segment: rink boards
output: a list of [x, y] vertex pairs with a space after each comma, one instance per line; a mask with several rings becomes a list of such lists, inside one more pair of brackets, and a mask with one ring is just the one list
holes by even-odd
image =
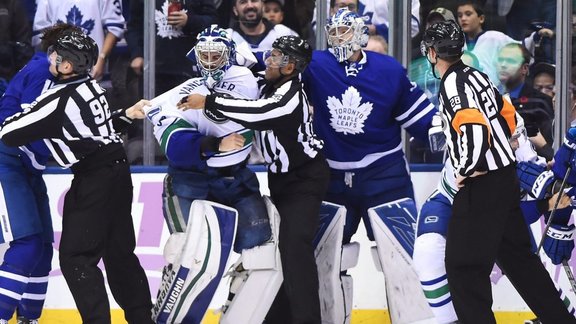
[[[159, 283], [163, 264], [162, 249], [169, 234], [164, 224], [161, 207], [162, 182], [165, 168], [160, 167], [148, 168], [133, 168], [134, 195], [133, 214], [137, 245], [136, 251], [149, 278], [152, 296], [155, 297]], [[45, 176], [49, 194], [55, 234], [55, 250], [51, 275], [42, 323], [46, 324], [57, 323], [65, 323], [70, 324], [81, 323], [78, 313], [74, 311], [75, 305], [60, 271], [58, 261], [58, 246], [61, 230], [62, 204], [72, 178], [71, 174], [57, 170], [49, 170]], [[372, 245], [365, 237], [365, 232], [362, 225], [353, 239], [361, 244], [360, 256], [358, 266], [350, 271], [354, 279], [354, 308], [352, 323], [374, 324], [389, 323], [386, 311], [386, 301], [383, 275], [376, 271], [368, 248]], [[497, 268], [492, 275], [494, 298], [494, 307], [499, 323], [523, 323], [523, 320], [531, 318], [528, 308], [515, 291], [506, 277]], [[412, 174], [417, 204], [420, 206], [429, 193], [433, 191], [439, 178], [439, 167], [414, 167]], [[217, 312], [225, 300], [227, 281], [223, 280], [203, 323], [217, 323]], [[555, 280], [559, 283], [572, 301], [576, 300], [576, 295], [568, 289], [569, 285], [562, 269], [553, 265], [549, 262], [545, 262], [546, 266]], [[266, 175], [263, 169], [257, 168], [263, 194], [268, 194]], [[114, 310], [113, 315], [113, 324], [125, 323], [121, 310]], [[118, 308], [110, 294], [109, 296], [113, 308]], [[536, 231], [541, 232], [539, 226], [533, 226]], [[571, 266], [576, 266], [572, 257]]]

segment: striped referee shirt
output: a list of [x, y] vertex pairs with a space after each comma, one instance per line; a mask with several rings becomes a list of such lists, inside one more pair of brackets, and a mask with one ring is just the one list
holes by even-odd
[[20, 146], [38, 139], [44, 139], [54, 158], [63, 167], [69, 167], [84, 157], [96, 151], [100, 147], [112, 143], [123, 143], [114, 130], [111, 119], [111, 114], [108, 103], [104, 95], [104, 89], [89, 76], [83, 75], [70, 78], [58, 83], [38, 97], [36, 101], [32, 103], [28, 109], [9, 118], [2, 125], [0, 132], [0, 137], [7, 146]]
[[514, 107], [507, 99], [502, 97], [486, 75], [470, 67], [460, 61], [450, 66], [442, 78], [439, 96], [440, 108], [445, 124], [445, 133], [450, 157], [456, 173], [463, 176], [470, 176], [476, 171], [487, 171], [496, 170], [510, 164], [515, 161], [514, 153], [509, 143], [509, 139], [515, 130], [516, 124]]
[[315, 157], [323, 146], [323, 142], [317, 138], [313, 131], [312, 122], [308, 101], [298, 77], [294, 77], [275, 90], [270, 86], [265, 87], [262, 92], [261, 99], [256, 100], [232, 98], [219, 94], [213, 94], [206, 97], [205, 114], [220, 118], [228, 118], [248, 128], [258, 131], [259, 141], [264, 158], [268, 166], [268, 170], [273, 173], [286, 173], [304, 164]]

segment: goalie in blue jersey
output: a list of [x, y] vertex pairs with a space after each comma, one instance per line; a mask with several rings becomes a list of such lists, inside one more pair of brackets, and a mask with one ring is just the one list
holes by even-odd
[[[395, 210], [406, 211], [402, 217], [404, 226], [393, 240], [410, 258], [413, 247], [416, 210], [413, 189], [408, 167], [402, 147], [402, 129], [426, 143], [433, 118], [437, 111], [417, 85], [409, 80], [403, 66], [392, 57], [364, 50], [368, 39], [368, 30], [363, 19], [346, 8], [341, 8], [331, 17], [326, 27], [329, 50], [315, 51], [310, 65], [303, 73], [304, 87], [314, 108], [314, 128], [320, 138], [325, 141], [324, 151], [331, 170], [330, 186], [325, 201], [346, 206], [347, 212], [343, 244], [349, 244], [362, 219], [370, 241], [376, 241], [381, 264], [383, 253], [389, 252], [380, 241], [369, 216], [369, 209], [406, 198], [405, 207]], [[407, 301], [389, 308], [404, 318], [413, 316], [416, 321], [420, 313], [412, 308], [416, 305], [427, 307], [424, 299], [395, 295], [389, 290], [388, 301], [394, 303], [394, 298]], [[402, 281], [402, 286], [396, 291], [405, 291], [408, 286], [419, 286], [416, 275]], [[390, 278], [391, 272], [402, 272], [401, 267], [384, 267], [385, 278]], [[391, 229], [391, 214], [380, 214], [379, 218]], [[346, 300], [346, 311], [350, 310], [350, 300]], [[392, 283], [387, 280], [387, 288], [399, 283]]]

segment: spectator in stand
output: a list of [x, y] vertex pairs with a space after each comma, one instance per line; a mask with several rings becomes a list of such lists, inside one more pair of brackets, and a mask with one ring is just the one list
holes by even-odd
[[523, 117], [528, 135], [536, 150], [537, 154], [545, 158], [548, 162], [553, 158], [554, 152], [552, 147], [553, 141], [553, 127], [554, 113], [551, 98], [530, 86], [526, 85], [526, 81], [529, 67], [530, 54], [526, 48], [520, 44], [516, 43], [510, 43], [502, 48], [497, 57], [498, 64], [497, 67], [500, 82], [505, 86], [506, 91], [509, 95], [511, 100], [517, 111]]
[[541, 62], [533, 65], [531, 69], [532, 82], [535, 89], [551, 97], [551, 98], [555, 96], [555, 89], [554, 91], [555, 83], [555, 66], [551, 64], [543, 62]]
[[0, 96], [4, 93], [9, 81], [27, 62], [32, 56], [34, 52], [30, 44], [31, 40], [31, 29], [27, 22], [26, 14], [26, 10], [18, 0], [0, 1]]
[[[366, 22], [370, 35], [382, 35], [388, 42], [389, 28], [389, 14], [388, 10], [389, 0], [360, 0], [358, 4], [358, 12], [360, 15], [369, 18]], [[411, 36], [414, 37], [419, 33], [420, 23], [420, 0], [411, 0], [411, 18], [410, 16]]]
[[368, 39], [367, 46], [366, 44], [365, 50], [370, 51], [371, 51], [383, 54], [388, 54], [388, 44], [386, 40], [382, 36], [378, 35], [370, 35]]
[[264, 15], [263, 13], [264, 18], [275, 25], [283, 23], [284, 17], [284, 12], [283, 8], [284, 2], [283, 0], [265, 0], [264, 3]]
[[[156, 26], [156, 69], [155, 82], [157, 95], [169, 90], [190, 78], [198, 75], [186, 57], [191, 45], [196, 42], [196, 35], [210, 25], [215, 24], [217, 19], [215, 6], [213, 0], [189, 0], [185, 1], [171, 0], [155, 0], [156, 12], [155, 16]], [[131, 54], [131, 67], [137, 75], [142, 75], [144, 63], [143, 51], [144, 43], [144, 0], [130, 0], [130, 17], [127, 27], [126, 38]]]
[[296, 32], [282, 24], [275, 24], [263, 18], [263, 12], [264, 4], [263, 0], [234, 0], [233, 12], [236, 22], [227, 30], [236, 44], [248, 43], [253, 52], [261, 52], [272, 49], [272, 44], [278, 37], [291, 35], [296, 36]]
[[33, 45], [38, 45], [40, 41], [38, 37], [43, 30], [59, 22], [65, 22], [76, 26], [82, 29], [82, 31], [95, 40], [100, 50], [97, 61], [90, 74], [97, 80], [100, 80], [106, 71], [106, 61], [117, 41], [123, 37], [125, 21], [122, 15], [122, 9], [121, 2], [117, 0], [96, 0], [88, 1], [66, 0], [38, 0], [36, 12], [34, 19], [33, 32]]
[[[478, 59], [483, 72], [487, 74], [491, 81], [502, 90], [497, 71], [495, 59], [501, 48], [511, 42], [520, 43], [520, 42], [501, 32], [492, 30], [486, 32], [482, 26], [485, 20], [483, 7], [476, 1], [471, 0], [460, 2], [457, 9], [458, 22], [465, 34], [466, 43], [464, 49], [470, 51], [476, 55]], [[551, 29], [543, 28], [524, 39], [523, 44], [529, 51], [530, 53], [534, 52], [536, 42], [542, 37], [552, 37], [554, 33]]]

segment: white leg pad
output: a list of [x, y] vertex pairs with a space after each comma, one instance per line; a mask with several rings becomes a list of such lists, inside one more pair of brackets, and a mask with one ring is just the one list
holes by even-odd
[[192, 203], [186, 233], [182, 233], [172, 236], [165, 252], [167, 259], [173, 261], [164, 268], [162, 282], [159, 291], [157, 301], [152, 310], [153, 320], [157, 323], [178, 323], [197, 324], [201, 322], [224, 272], [234, 242], [237, 214], [236, 210], [223, 205], [201, 200], [197, 200]]
[[270, 222], [272, 231], [272, 236], [270, 240], [262, 245], [242, 251], [241, 260], [242, 272], [233, 271], [230, 293], [231, 300], [224, 307], [224, 311], [220, 320], [220, 324], [261, 324], [264, 320], [267, 313], [281, 285], [283, 278], [280, 256], [278, 248], [278, 231], [280, 220], [279, 214], [269, 198], [264, 196], [270, 218]]
[[[423, 293], [418, 277], [412, 265], [412, 260], [406, 248], [413, 248], [416, 209], [412, 199], [408, 198], [368, 209], [369, 216], [377, 246], [376, 253], [379, 262], [374, 262], [384, 271], [388, 305], [391, 322], [395, 324], [428, 323], [435, 323], [434, 316]], [[389, 228], [387, 223], [394, 228]]]

